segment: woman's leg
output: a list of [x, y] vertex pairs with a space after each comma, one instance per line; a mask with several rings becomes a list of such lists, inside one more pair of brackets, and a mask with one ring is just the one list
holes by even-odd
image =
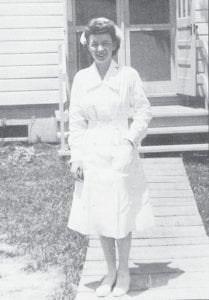
[[102, 297], [106, 296], [111, 292], [112, 288], [115, 283], [117, 271], [116, 270], [116, 257], [115, 244], [115, 240], [116, 239], [103, 236], [100, 236], [100, 240], [104, 255], [107, 265], [107, 273], [104, 278], [101, 284], [96, 290], [96, 292], [97, 296], [101, 296]]
[[116, 273], [116, 256], [115, 243], [115, 239], [113, 238], [102, 236], [100, 236], [100, 241], [104, 254], [105, 259], [107, 264], [107, 277], [109, 277], [110, 282], [113, 278], [115, 281]]
[[129, 264], [128, 265], [131, 245], [132, 233], [130, 232], [125, 238], [119, 239], [116, 240], [118, 248], [119, 263], [117, 275], [117, 279], [116, 286], [114, 289], [114, 293], [116, 296], [120, 296], [124, 294], [128, 291], [130, 283]]

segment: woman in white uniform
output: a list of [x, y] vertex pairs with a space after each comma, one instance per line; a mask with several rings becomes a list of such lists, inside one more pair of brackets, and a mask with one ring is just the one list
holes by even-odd
[[[71, 211], [68, 226], [72, 229], [86, 235], [99, 235], [107, 266], [107, 272], [96, 292], [97, 296], [107, 296], [112, 290], [113, 296], [121, 296], [129, 292], [130, 278], [128, 263], [132, 234], [132, 230], [143, 230], [153, 225], [153, 217], [149, 201], [147, 185], [138, 152], [138, 147], [141, 141], [145, 137], [148, 124], [151, 118], [151, 109], [143, 89], [141, 80], [136, 70], [126, 66], [120, 67], [111, 57], [117, 53], [120, 46], [120, 39], [119, 30], [113, 22], [104, 18], [91, 19], [82, 36], [81, 42], [86, 45], [94, 61], [91, 66], [78, 72], [75, 77], [72, 85], [70, 111], [69, 115], [70, 125], [69, 144], [71, 151], [71, 170], [76, 181]], [[116, 246], [118, 247], [119, 259], [118, 269], [116, 263]], [[129, 127], [128, 120], [132, 110], [133, 121]]]

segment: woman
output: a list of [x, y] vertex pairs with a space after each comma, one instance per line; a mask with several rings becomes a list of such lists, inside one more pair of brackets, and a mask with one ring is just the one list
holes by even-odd
[[[149, 203], [147, 186], [137, 149], [145, 135], [148, 124], [151, 118], [150, 106], [143, 90], [141, 81], [137, 71], [130, 67], [119, 67], [111, 57], [117, 53], [120, 46], [119, 30], [113, 22], [104, 18], [98, 18], [90, 21], [81, 38], [81, 42], [86, 45], [94, 61], [91, 66], [78, 72], [74, 79], [71, 95], [70, 116], [70, 126], [69, 143], [71, 151], [71, 170], [76, 180], [73, 202], [68, 227], [83, 234], [95, 234], [99, 235], [107, 266], [107, 272], [96, 292], [97, 296], [106, 296], [112, 291], [114, 296], [121, 296], [129, 292], [130, 278], [128, 263], [132, 234], [133, 230], [143, 230], [152, 225], [153, 221]], [[117, 270], [115, 248], [117, 244], [119, 255], [119, 264]], [[131, 109], [133, 110], [133, 121], [129, 128], [128, 119]]]

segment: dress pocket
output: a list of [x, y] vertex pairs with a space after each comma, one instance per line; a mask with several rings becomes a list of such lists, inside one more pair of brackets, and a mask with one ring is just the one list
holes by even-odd
[[112, 165], [113, 169], [120, 172], [125, 173], [129, 172], [131, 166], [134, 159], [134, 148], [128, 145], [119, 145], [121, 146], [116, 146], [113, 150], [112, 155], [113, 153]]

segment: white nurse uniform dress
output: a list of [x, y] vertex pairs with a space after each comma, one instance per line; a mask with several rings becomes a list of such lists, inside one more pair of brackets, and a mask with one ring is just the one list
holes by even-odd
[[[137, 148], [141, 141], [145, 137], [148, 124], [151, 118], [151, 112], [150, 105], [145, 95], [140, 78], [136, 70], [130, 67], [119, 67], [113, 59], [103, 81], [101, 78], [94, 63], [89, 67], [78, 72], [74, 79], [71, 94], [71, 103], [69, 113], [70, 126], [69, 141], [71, 152], [71, 161], [81, 160], [83, 162], [84, 176], [84, 182], [76, 182], [68, 225], [72, 229], [86, 235], [93, 234], [116, 238], [123, 238], [132, 230], [144, 230], [153, 225], [153, 215], [149, 200], [149, 195], [146, 181]], [[130, 140], [135, 146], [131, 148], [124, 143], [124, 139]], [[128, 120], [132, 110], [133, 121], [129, 127]]]

